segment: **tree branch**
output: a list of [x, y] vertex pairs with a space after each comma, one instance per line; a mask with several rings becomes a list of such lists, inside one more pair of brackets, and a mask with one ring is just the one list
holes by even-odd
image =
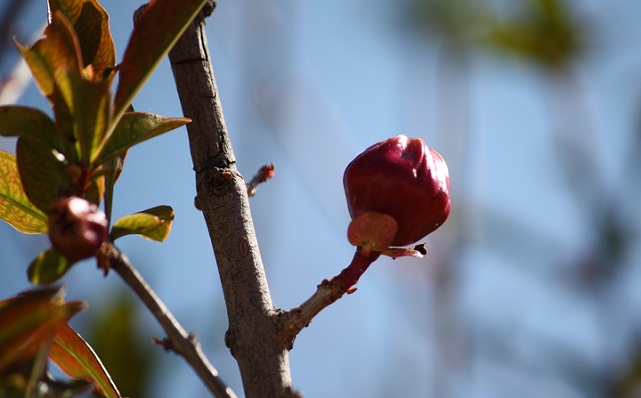
[[226, 304], [229, 326], [226, 336], [226, 343], [239, 364], [246, 398], [281, 397], [293, 396], [287, 349], [282, 346], [276, 321], [276, 311], [270, 295], [251, 216], [246, 183], [236, 167], [236, 162], [224, 118], [206, 40], [204, 19], [213, 10], [214, 4], [210, 2], [173, 48], [169, 56], [184, 115], [193, 121], [187, 125], [191, 152], [196, 177], [197, 199], [207, 225], [219, 272]]
[[166, 332], [170, 342], [170, 349], [185, 359], [196, 372], [213, 395], [218, 398], [237, 398], [234, 393], [218, 376], [218, 372], [210, 363], [203, 353], [200, 345], [195, 335], [187, 333], [130, 262], [124, 254], [113, 245], [103, 245], [104, 250], [102, 254], [107, 259], [109, 267], [118, 273], [144, 303]]

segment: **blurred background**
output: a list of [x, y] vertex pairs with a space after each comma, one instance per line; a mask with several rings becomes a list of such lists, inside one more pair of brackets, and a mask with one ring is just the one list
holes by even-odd
[[[358, 291], [327, 308], [297, 337], [291, 357], [293, 384], [308, 397], [558, 397], [641, 397], [641, 240], [639, 235], [641, 187], [641, 2], [628, 0], [376, 0], [306, 1], [245, 0], [219, 3], [208, 23], [208, 40], [228, 126], [241, 172], [249, 179], [264, 164], [276, 164], [276, 178], [261, 186], [250, 203], [275, 305], [287, 309], [304, 302], [322, 279], [335, 275], [350, 262], [353, 250], [345, 238], [349, 219], [342, 188], [342, 171], [352, 158], [373, 143], [398, 134], [420, 137], [444, 156], [450, 168], [453, 207], [449, 221], [426, 239], [429, 254], [423, 259], [378, 260], [360, 281]], [[161, 244], [127, 236], [119, 245], [187, 329], [197, 333], [211, 361], [239, 395], [243, 396], [237, 366], [222, 341], [227, 324], [224, 302], [204, 220], [193, 206], [195, 186], [185, 129], [180, 129], [133, 148], [115, 191], [115, 218], [163, 203], [172, 206], [177, 214], [170, 239]], [[105, 278], [90, 260], [74, 267], [63, 279], [69, 300], [86, 300], [92, 307], [71, 322], [97, 350], [125, 396], [136, 397], [202, 397], [208, 394], [184, 360], [151, 344], [152, 337], [164, 337], [161, 329], [114, 273]], [[47, 6], [42, 0], [5, 0], [0, 7], [0, 103], [19, 103], [49, 111], [17, 55], [12, 39], [31, 44], [41, 35]], [[48, 244], [46, 236], [26, 236], [0, 223], [0, 299], [29, 288], [25, 267]], [[181, 111], [169, 65], [165, 60], [133, 103], [137, 110], [179, 117]], [[104, 0], [120, 60], [125, 49], [138, 1]], [[0, 149], [13, 153], [15, 141], [0, 137]]]

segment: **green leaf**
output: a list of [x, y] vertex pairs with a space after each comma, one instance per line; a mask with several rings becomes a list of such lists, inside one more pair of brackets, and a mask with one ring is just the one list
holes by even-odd
[[19, 137], [16, 148], [17, 158], [17, 164], [24, 191], [29, 199], [37, 208], [46, 213], [50, 203], [54, 200], [62, 193], [68, 191], [71, 183], [71, 178], [66, 170], [66, 165], [61, 157], [61, 154], [57, 154], [45, 144], [41, 141], [30, 137]]
[[54, 15], [57, 10], [62, 11], [71, 24], [78, 38], [82, 55], [84, 66], [91, 64], [97, 77], [103, 76], [105, 72], [114, 67], [115, 63], [115, 49], [109, 26], [109, 15], [101, 5], [95, 0], [48, 0], [49, 11], [49, 15]]
[[128, 112], [123, 115], [112, 134], [108, 139], [102, 149], [98, 154], [95, 164], [99, 165], [137, 144], [189, 123], [191, 120], [187, 118], [171, 118], [150, 113], [136, 112]]
[[0, 218], [5, 221], [18, 230], [25, 233], [46, 233], [48, 228], [47, 225], [47, 216], [30, 202], [22, 187], [15, 157], [7, 152], [0, 151]]
[[58, 326], [49, 353], [49, 357], [61, 370], [74, 379], [90, 380], [94, 385], [97, 393], [108, 398], [119, 398], [120, 395], [110, 376], [93, 350], [84, 339], [67, 324], [65, 323]]
[[72, 267], [74, 263], [53, 249], [49, 249], [36, 257], [29, 266], [27, 272], [30, 282], [37, 285], [48, 284], [55, 282], [59, 279]]
[[[121, 174], [124, 167], [124, 163], [125, 159], [128, 154], [129, 148], [127, 148], [119, 152], [114, 156], [109, 159], [102, 162], [102, 169], [105, 173], [104, 178], [105, 185], [104, 196], [104, 207], [107, 218], [110, 224], [112, 219], [113, 200], [113, 196], [115, 184]], [[105, 140], [103, 143], [103, 148], [99, 149], [99, 153], [104, 153], [104, 146], [109, 140]], [[134, 112], [134, 107], [131, 105], [127, 108], [127, 112]]]
[[0, 135], [5, 136], [30, 136], [41, 140], [47, 144], [52, 148], [62, 152], [63, 150], [54, 122], [44, 113], [40, 110], [28, 107], [13, 105], [0, 107]]
[[82, 70], [81, 52], [77, 38], [70, 23], [61, 12], [56, 12], [44, 33], [46, 37], [38, 41], [30, 48], [18, 44], [18, 48], [30, 68], [35, 81], [37, 85], [44, 95], [48, 97], [53, 93], [54, 87], [54, 75], [57, 70], [62, 68], [80, 74]]
[[145, 238], [156, 241], [163, 241], [169, 236], [174, 215], [173, 209], [169, 206], [158, 206], [140, 212], [122, 217], [114, 223], [109, 237], [113, 240], [128, 235], [137, 234]]
[[20, 296], [6, 300], [0, 303], [0, 374], [12, 364], [21, 363], [33, 359], [41, 348], [50, 343], [56, 332], [57, 327], [71, 318], [75, 313], [84, 308], [84, 304], [76, 302], [64, 303], [62, 296], [63, 292], [61, 288], [51, 288], [41, 290], [29, 291]]
[[62, 97], [67, 105], [73, 122], [74, 137], [77, 141], [77, 147], [81, 163], [88, 165], [94, 154], [102, 142], [111, 120], [111, 109], [109, 87], [108, 83], [100, 81], [90, 81], [82, 78], [80, 74], [61, 70], [56, 73], [54, 77]]
[[120, 67], [119, 81], [114, 102], [114, 120], [119, 120], [131, 102], [133, 98], [158, 64], [179, 38], [203, 6], [207, 0], [184, 0], [179, 3], [174, 0], [157, 0], [149, 3], [134, 28]]
[[113, 197], [114, 187], [124, 167], [124, 162], [129, 150], [125, 150], [103, 163], [103, 170], [107, 171], [104, 177], [105, 186], [104, 195], [104, 207], [106, 216], [111, 224], [112, 209], [113, 207]]

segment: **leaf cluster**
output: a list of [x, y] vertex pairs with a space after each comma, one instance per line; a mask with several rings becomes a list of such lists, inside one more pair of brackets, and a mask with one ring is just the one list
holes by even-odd
[[[188, 118], [176, 118], [134, 111], [130, 102], [203, 5], [206, 0], [154, 0], [146, 7], [133, 31], [121, 64], [116, 64], [115, 48], [109, 25], [109, 15], [97, 0], [48, 0], [48, 24], [41, 39], [31, 46], [15, 43], [31, 70], [35, 83], [50, 105], [52, 117], [39, 109], [14, 105], [0, 106], [0, 136], [17, 137], [15, 155], [0, 150], [0, 218], [21, 232], [35, 234], [48, 233], [48, 213], [52, 202], [64, 197], [77, 196], [104, 208], [110, 221], [114, 186], [122, 170], [127, 153], [134, 146], [190, 122]], [[118, 397], [118, 392], [90, 347], [65, 322], [83, 306], [77, 303], [63, 303], [60, 289], [44, 289], [0, 302], [0, 393], [35, 396], [69, 396], [89, 385], [101, 396]], [[168, 237], [174, 215], [171, 206], [159, 206], [119, 218], [111, 224], [108, 245], [120, 237], [135, 234], [161, 242]], [[75, 264], [51, 247], [38, 256], [28, 267], [29, 280], [35, 284], [49, 284], [58, 280]], [[61, 384], [48, 379], [45, 366], [47, 355], [72, 378], [86, 381]], [[96, 256], [101, 267], [107, 269], [98, 251]], [[56, 389], [60, 390], [58, 395], [46, 395]], [[112, 88], [116, 75], [118, 83]]]

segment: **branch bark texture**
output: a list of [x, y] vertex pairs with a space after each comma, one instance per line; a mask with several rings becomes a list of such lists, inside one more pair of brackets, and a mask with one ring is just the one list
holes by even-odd
[[197, 199], [207, 225], [219, 272], [227, 308], [229, 327], [226, 337], [226, 343], [239, 365], [246, 397], [284, 397], [292, 395], [288, 352], [279, 338], [279, 328], [276, 321], [276, 311], [270, 295], [253, 225], [245, 181], [237, 169], [235, 158], [226, 126], [207, 44], [205, 29], [205, 18], [213, 10], [214, 4], [210, 2], [173, 48], [169, 56], [184, 115], [193, 121], [187, 125], [191, 153], [196, 177]]

